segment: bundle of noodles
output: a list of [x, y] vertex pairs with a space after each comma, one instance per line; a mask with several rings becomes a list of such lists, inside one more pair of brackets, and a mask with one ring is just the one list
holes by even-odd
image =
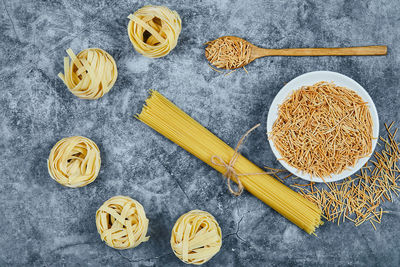
[[147, 57], [153, 58], [157, 58], [165, 56], [176, 47], [181, 30], [181, 19], [178, 13], [164, 6], [158, 6], [146, 5], [127, 17], [131, 20], [128, 25], [128, 32], [130, 40], [136, 51]]
[[84, 99], [90, 99], [92, 100], [100, 98], [110, 91], [116, 81], [118, 75], [116, 63], [112, 56], [102, 49], [96, 48], [89, 48], [82, 51], [76, 56], [70, 47], [66, 52], [71, 58], [71, 63], [68, 57], [64, 57], [64, 74], [60, 73], [57, 75], [66, 85], [71, 92], [78, 97]]
[[[151, 91], [151, 95], [146, 101], [141, 113], [137, 115], [137, 118], [152, 128], [200, 159], [221, 173], [226, 173], [226, 167], [218, 165], [212, 163], [212, 158], [216, 156], [220, 157], [225, 163], [230, 162], [235, 153], [233, 149], [177, 107], [166, 98], [156, 91]], [[267, 174], [258, 174], [264, 171], [258, 167], [241, 155], [237, 153], [237, 159], [235, 163], [232, 167], [238, 175], [242, 175], [240, 179], [245, 189], [268, 205], [305, 231], [310, 234], [314, 232], [317, 227], [322, 224], [321, 217], [321, 210], [313, 203]]]

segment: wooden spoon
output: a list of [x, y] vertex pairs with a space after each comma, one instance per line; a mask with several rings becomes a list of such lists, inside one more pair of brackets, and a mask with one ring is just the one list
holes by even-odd
[[238, 64], [229, 67], [229, 63], [224, 66], [219, 65], [218, 67], [226, 69], [233, 69], [240, 68], [248, 64], [254, 60], [261, 57], [270, 56], [355, 56], [378, 55], [387, 55], [387, 46], [368, 46], [356, 47], [334, 48], [301, 48], [279, 49], [267, 49], [258, 47], [243, 39], [238, 37], [232, 36], [224, 36], [208, 43], [208, 47], [206, 49], [206, 57], [214, 66], [215, 52], [213, 56], [207, 51], [216, 41], [221, 40], [221, 41], [228, 40], [232, 41], [240, 46], [247, 47], [250, 51], [249, 57], [245, 60], [237, 61]]

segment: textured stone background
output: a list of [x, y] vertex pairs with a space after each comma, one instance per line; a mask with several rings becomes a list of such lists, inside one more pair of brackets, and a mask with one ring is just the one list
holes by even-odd
[[[399, 1], [347, 1], [343, 0], [321, 1], [213, 1], [152, 1], [151, 4], [162, 4], [178, 11], [183, 21], [183, 27], [176, 50], [163, 59], [148, 59], [135, 52], [126, 34], [127, 15], [145, 4], [141, 1], [69, 1], [1, 1], [0, 29], [1, 88], [0, 101], [0, 147], [3, 155], [0, 159], [0, 265], [57, 266], [61, 265], [184, 266], [171, 252], [169, 243], [171, 227], [181, 214], [192, 209], [203, 209], [215, 215], [223, 230], [223, 245], [221, 250], [206, 266], [319, 265], [380, 265], [395, 266], [400, 264], [400, 232], [399, 215], [387, 214], [375, 232], [369, 223], [356, 228], [350, 222], [339, 226], [327, 223], [317, 231], [318, 238], [308, 235], [248, 193], [236, 198], [231, 196], [218, 173], [135, 119], [133, 115], [140, 110], [149, 88], [157, 89], [188, 113], [228, 143], [234, 145], [246, 129], [259, 122], [265, 123], [269, 106], [283, 84], [303, 73], [318, 70], [336, 71], [349, 76], [365, 87], [375, 101], [381, 122], [399, 121], [400, 5]], [[387, 57], [322, 57], [312, 58], [274, 57], [257, 60], [248, 67], [249, 75], [240, 70], [226, 77], [210, 70], [204, 57], [203, 43], [223, 35], [241, 36], [260, 46], [274, 48], [351, 46], [385, 44], [390, 47]], [[96, 101], [81, 100], [70, 93], [56, 74], [63, 70], [63, 59], [69, 46], [76, 52], [91, 47], [100, 47], [109, 52], [117, 62], [119, 74], [116, 84], [106, 96]], [[123, 251], [111, 249], [101, 242], [95, 226], [95, 211], [106, 199], [119, 194], [128, 195], [142, 203], [150, 220], [149, 230], [150, 240], [134, 249]], [[81, 134], [95, 141], [101, 150], [102, 164], [100, 174], [95, 182], [81, 189], [64, 188], [48, 176], [46, 162], [50, 149], [60, 138]], [[268, 145], [264, 130], [259, 129], [248, 139], [243, 151], [255, 164], [279, 167]], [[388, 204], [384, 208], [400, 212], [399, 199]]]

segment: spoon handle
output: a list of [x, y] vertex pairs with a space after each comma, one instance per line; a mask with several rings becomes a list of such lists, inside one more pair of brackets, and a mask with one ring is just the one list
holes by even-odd
[[256, 58], [260, 57], [269, 56], [355, 56], [378, 55], [387, 55], [387, 46], [363, 46], [361, 47], [357, 47], [335, 48], [302, 48], [280, 49], [267, 49], [255, 47], [252, 52], [253, 53], [252, 57]]

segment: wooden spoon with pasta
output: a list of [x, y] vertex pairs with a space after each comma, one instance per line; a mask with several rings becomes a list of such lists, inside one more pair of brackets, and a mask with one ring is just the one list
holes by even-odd
[[268, 56], [355, 56], [378, 55], [387, 55], [387, 46], [368, 46], [356, 47], [334, 48], [301, 48], [279, 49], [267, 49], [258, 47], [241, 38], [233, 36], [224, 36], [206, 43], [208, 45], [205, 50], [206, 57], [210, 63], [219, 68], [228, 69], [234, 69], [243, 67], [258, 58]]

